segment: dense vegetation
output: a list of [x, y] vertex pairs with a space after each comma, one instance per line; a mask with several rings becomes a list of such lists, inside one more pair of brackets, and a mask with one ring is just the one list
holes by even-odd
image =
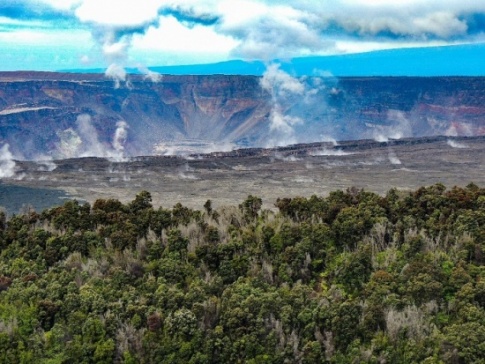
[[199, 212], [177, 204], [171, 209], [153, 208], [150, 193], [143, 191], [130, 203], [124, 204], [116, 200], [97, 200], [92, 206], [68, 200], [64, 205], [38, 213], [31, 211], [7, 219], [0, 213], [0, 363], [7, 363], [343, 363], [462, 363], [485, 362], [485, 189], [472, 184], [447, 190], [443, 185], [437, 184], [411, 192], [391, 190], [384, 196], [360, 190], [335, 191], [327, 197], [280, 199], [276, 202], [277, 211], [263, 210], [259, 197], [250, 196], [237, 207], [213, 209], [209, 200]]

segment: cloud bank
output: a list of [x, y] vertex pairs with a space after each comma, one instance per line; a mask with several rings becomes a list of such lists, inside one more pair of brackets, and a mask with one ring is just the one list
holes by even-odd
[[[189, 60], [191, 50], [194, 62], [200, 62], [200, 55], [211, 53], [223, 58], [234, 57], [249, 59], [269, 60], [314, 54], [332, 54], [354, 52], [385, 48], [485, 42], [485, 1], [433, 0], [422, 1], [414, 0], [339, 0], [331, 1], [272, 0], [210, 0], [206, 1], [186, 0], [19, 0], [0, 5], [0, 29], [5, 36], [0, 38], [0, 42], [3, 46], [23, 32], [26, 39], [42, 30], [45, 44], [50, 40], [48, 30], [54, 30], [68, 36], [74, 32], [91, 34], [94, 47], [106, 64], [123, 67], [142, 60], [134, 58], [144, 55], [148, 60], [160, 56], [158, 64], [168, 64], [185, 51], [185, 59]], [[77, 58], [85, 60], [97, 58], [87, 54], [79, 54]], [[205, 54], [201, 42], [209, 48]]]

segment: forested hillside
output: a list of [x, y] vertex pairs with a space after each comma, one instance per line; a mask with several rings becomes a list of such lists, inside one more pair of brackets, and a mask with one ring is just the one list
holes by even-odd
[[198, 212], [178, 204], [171, 208], [153, 208], [150, 193], [142, 190], [131, 203], [124, 204], [116, 200], [98, 200], [91, 205], [72, 201], [40, 213], [32, 211], [6, 219], [5, 214], [0, 214], [0, 363], [362, 363], [484, 363], [485, 349], [485, 189], [472, 184], [446, 189], [444, 185], [437, 184], [410, 192], [391, 190], [384, 196], [357, 189], [331, 192], [328, 197], [282, 198], [277, 201], [275, 211], [263, 210], [261, 198], [250, 196], [238, 206], [214, 209], [209, 200]]

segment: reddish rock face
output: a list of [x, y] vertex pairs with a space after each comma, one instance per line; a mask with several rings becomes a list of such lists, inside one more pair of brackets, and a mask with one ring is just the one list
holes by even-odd
[[[260, 87], [260, 78], [251, 76], [164, 76], [160, 82], [154, 83], [139, 76], [131, 76], [129, 81], [116, 88], [113, 82], [102, 75], [29, 72], [0, 73], [0, 146], [7, 143], [15, 156], [30, 159], [41, 155], [59, 158], [94, 155], [109, 156], [117, 152], [132, 156], [171, 153], [183, 150], [190, 152], [217, 149], [221, 146], [265, 146], [273, 132], [271, 115], [278, 100]], [[284, 114], [299, 118], [301, 122], [291, 126], [292, 141], [301, 142], [321, 141], [326, 138], [341, 140], [372, 138], [392, 138], [437, 135], [485, 135], [485, 77], [393, 78], [357, 78], [323, 79], [318, 89], [308, 88], [308, 94], [285, 99], [277, 105]], [[311, 84], [312, 79], [304, 79], [304, 83]]]

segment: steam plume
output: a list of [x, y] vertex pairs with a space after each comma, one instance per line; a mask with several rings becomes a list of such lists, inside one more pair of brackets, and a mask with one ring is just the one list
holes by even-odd
[[388, 125], [377, 125], [374, 131], [374, 140], [381, 142], [387, 142], [391, 139], [400, 139], [404, 137], [409, 137], [413, 135], [411, 123], [405, 116], [403, 112], [394, 110], [390, 110], [387, 117], [390, 124]]
[[92, 156], [102, 157], [107, 156], [107, 152], [105, 148], [98, 138], [98, 133], [96, 129], [92, 124], [91, 117], [87, 114], [82, 114], [78, 116], [76, 121], [78, 132], [83, 142], [81, 155], [79, 155], [83, 157]]
[[11, 153], [9, 149], [9, 144], [4, 144], [0, 149], [0, 178], [9, 178], [14, 176], [15, 174], [15, 170], [16, 164]]
[[76, 17], [82, 22], [90, 26], [93, 39], [95, 40], [104, 58], [109, 65], [105, 73], [106, 76], [113, 79], [115, 83], [115, 87], [119, 87], [122, 82], [126, 81], [127, 77], [125, 67], [129, 60], [128, 53], [132, 45], [133, 37], [137, 34], [144, 34], [150, 26], [157, 26], [159, 22], [159, 12], [163, 4], [159, 1], [151, 0], [139, 0], [138, 2], [128, 1], [105, 1], [103, 12], [99, 7], [99, 2], [95, 0], [83, 0], [75, 10]]
[[122, 81], [126, 81], [126, 70], [121, 66], [115, 63], [113, 63], [106, 69], [105, 74], [105, 76], [110, 78], [114, 80], [115, 84], [115, 88], [119, 88]]
[[114, 158], [119, 160], [123, 160], [125, 159], [124, 155], [125, 147], [124, 145], [127, 139], [128, 135], [128, 124], [124, 121], [118, 121], [116, 124], [117, 128], [114, 135], [113, 142], [113, 148], [115, 149], [115, 153]]
[[60, 140], [57, 145], [58, 157], [63, 158], [73, 158], [79, 156], [79, 150], [82, 144], [82, 139], [73, 128], [69, 128], [64, 130], [58, 131], [56, 133]]
[[452, 137], [461, 136], [471, 136], [476, 135], [476, 130], [474, 131], [471, 125], [467, 123], [461, 122], [452, 122], [448, 129], [446, 130], [445, 135], [448, 136]]
[[51, 156], [39, 155], [40, 156], [36, 156], [34, 160], [39, 167], [38, 166], [38, 171], [49, 172], [50, 172], [54, 171], [57, 167], [56, 163], [53, 160]]
[[125, 145], [128, 135], [128, 124], [124, 121], [118, 121], [116, 124], [116, 129], [113, 136], [111, 144], [107, 141], [104, 143], [99, 140], [98, 131], [92, 123], [91, 117], [87, 114], [80, 114], [76, 121], [76, 128], [69, 128], [65, 130], [56, 132], [60, 140], [57, 146], [58, 153], [55, 157], [62, 158], [87, 157], [112, 158], [117, 161], [125, 161]]
[[324, 135], [322, 135], [321, 140], [324, 142], [328, 142], [333, 144], [333, 146], [338, 146], [338, 143], [336, 139], [330, 136]]
[[322, 149], [313, 151], [309, 153], [309, 155], [316, 156], [344, 156], [352, 154], [353, 153], [346, 152], [341, 149], [330, 149], [324, 148]]
[[460, 143], [456, 141], [449, 139], [447, 140], [447, 144], [453, 148], [465, 149], [469, 147], [468, 146], [462, 143]]
[[184, 165], [179, 168], [178, 178], [183, 179], [195, 180], [199, 179], [194, 175], [195, 174], [189, 173], [194, 171], [194, 168], [191, 168], [188, 163], [185, 163]]
[[299, 80], [280, 70], [278, 63], [269, 65], [260, 82], [263, 89], [271, 93], [272, 101], [272, 109], [270, 115], [270, 126], [271, 136], [267, 146], [272, 146], [296, 143], [294, 126], [303, 122], [303, 120], [295, 116], [285, 115], [284, 106], [291, 102], [292, 97], [301, 95], [305, 92], [305, 87]]
[[147, 67], [143, 66], [138, 66], [138, 70], [145, 75], [145, 79], [147, 79], [154, 83], [160, 82], [162, 80], [163, 76], [160, 74], [156, 72], [149, 70]]
[[390, 148], [389, 147], [389, 152], [388, 156], [390, 163], [394, 165], [398, 165], [402, 164], [402, 163], [397, 156], [394, 151]]
[[285, 72], [279, 69], [280, 65], [278, 64], [272, 64], [267, 67], [266, 73], [265, 72], [261, 81], [261, 85], [263, 88], [272, 92], [272, 96], [277, 97], [282, 97], [293, 94], [297, 94], [300, 95], [304, 93], [305, 89], [304, 85], [297, 79], [291, 76]]

